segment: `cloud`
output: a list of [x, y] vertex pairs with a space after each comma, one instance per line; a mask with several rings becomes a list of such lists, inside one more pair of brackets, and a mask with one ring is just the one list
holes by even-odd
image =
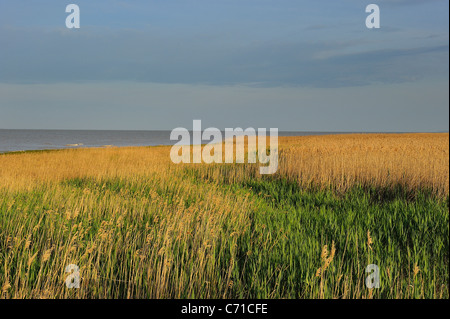
[[176, 126], [190, 127], [193, 118], [201, 118], [207, 125], [219, 127], [277, 127], [288, 130], [397, 131], [443, 130], [448, 127], [448, 1], [380, 1], [383, 28], [369, 31], [365, 26], [365, 4], [358, 0], [302, 1], [293, 0], [223, 1], [79, 1], [82, 11], [82, 27], [78, 30], [64, 29], [65, 6], [56, 0], [45, 0], [38, 4], [31, 1], [4, 4], [0, 13], [0, 128], [21, 128], [171, 129]]
[[211, 126], [223, 129], [227, 127], [277, 127], [281, 130], [330, 131], [437, 131], [448, 130], [448, 81], [418, 81], [412, 83], [384, 84], [361, 87], [331, 88], [309, 88], [287, 87], [259, 88], [244, 86], [221, 86], [120, 82], [73, 84], [0, 84], [0, 128], [130, 129], [172, 129], [178, 126], [192, 128], [192, 119], [201, 119], [205, 128]]
[[435, 45], [402, 49], [383, 49], [355, 53], [356, 47], [361, 46], [361, 41], [355, 40], [344, 41], [316, 42], [308, 40], [273, 40], [246, 42], [237, 40], [227, 42], [221, 34], [180, 36], [175, 34], [164, 34], [151, 30], [113, 30], [106, 28], [88, 28], [75, 31], [64, 29], [20, 29], [2, 27], [0, 31], [0, 83], [55, 83], [59, 82], [124, 81], [218, 85], [231, 84], [250, 84], [264, 86], [340, 87], [371, 84], [375, 82], [392, 83], [407, 81], [423, 77], [448, 74], [448, 67], [443, 69], [443, 64], [448, 66], [448, 45]]
[[448, 3], [447, 0], [378, 0], [378, 3], [382, 5], [409, 5], [407, 6], [418, 4], [428, 4], [432, 2]]

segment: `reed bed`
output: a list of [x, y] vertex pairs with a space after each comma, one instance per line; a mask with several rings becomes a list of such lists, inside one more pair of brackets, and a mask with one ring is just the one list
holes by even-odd
[[293, 179], [303, 186], [314, 185], [324, 188], [332, 188], [339, 191], [345, 191], [356, 184], [382, 188], [390, 188], [398, 186], [410, 190], [427, 189], [433, 192], [438, 196], [449, 196], [449, 134], [354, 134], [352, 135], [332, 135], [324, 137], [314, 136], [301, 138], [289, 137], [283, 139], [283, 154], [280, 166], [280, 174]]
[[[259, 164], [174, 164], [170, 162], [170, 147], [140, 147], [30, 152], [0, 155], [0, 298], [449, 298], [448, 134], [370, 135], [311, 136], [280, 138], [280, 170], [273, 176], [258, 175]], [[80, 267], [81, 285], [79, 289], [67, 289], [65, 266], [75, 264]], [[365, 268], [370, 264], [379, 265], [381, 282], [379, 289], [367, 289]]]

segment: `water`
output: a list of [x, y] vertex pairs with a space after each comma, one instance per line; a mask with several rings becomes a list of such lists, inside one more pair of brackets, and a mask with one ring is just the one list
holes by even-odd
[[[139, 131], [97, 130], [16, 130], [0, 129], [0, 153], [16, 151], [37, 150], [89, 147], [118, 146], [144, 146], [167, 145], [172, 145], [178, 141], [170, 141], [170, 131]], [[296, 136], [313, 135], [336, 134], [329, 132], [279, 132], [279, 136]]]
[[175, 143], [170, 140], [170, 131], [118, 131], [114, 130], [108, 131], [92, 130], [0, 130], [0, 152], [5, 152], [31, 150], [60, 149], [67, 148], [94, 147], [100, 147], [108, 145], [119, 146], [133, 146], [168, 145]]

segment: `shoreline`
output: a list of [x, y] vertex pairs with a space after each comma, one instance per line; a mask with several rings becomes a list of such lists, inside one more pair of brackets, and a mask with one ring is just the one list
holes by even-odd
[[[23, 150], [4, 151], [0, 150], [0, 155], [13, 155], [29, 153], [45, 153], [50, 152], [67, 150], [88, 149], [99, 149], [114, 148], [137, 147], [150, 147], [173, 146], [176, 142], [175, 140], [173, 144], [140, 145], [119, 145], [110, 144], [112, 145], [89, 146], [84, 145], [81, 143], [75, 143], [72, 145], [66, 145], [65, 147], [48, 149], [40, 148], [35, 149]], [[307, 137], [330, 136], [349, 135], [388, 135], [427, 134], [449, 134], [449, 132], [310, 132], [293, 132], [286, 131], [282, 132], [279, 132], [278, 138]], [[304, 135], [294, 135], [290, 133], [299, 133]], [[209, 143], [203, 143], [200, 145], [205, 145]], [[192, 146], [195, 144], [189, 144]]]

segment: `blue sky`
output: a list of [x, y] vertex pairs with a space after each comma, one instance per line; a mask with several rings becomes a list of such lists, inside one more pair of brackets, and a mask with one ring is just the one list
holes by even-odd
[[[172, 129], [179, 126], [191, 128], [193, 119], [202, 119], [205, 126], [226, 127], [277, 127], [281, 130], [324, 131], [448, 131], [449, 99], [448, 89], [449, 65], [448, 0], [391, 0], [377, 1], [381, 11], [381, 29], [370, 30], [365, 27], [365, 8], [370, 2], [358, 0], [322, 1], [276, 0], [160, 0], [138, 1], [101, 0], [89, 1], [0, 1], [0, 128], [83, 129]], [[81, 11], [81, 29], [65, 29], [65, 6], [70, 3], [78, 4]]]

